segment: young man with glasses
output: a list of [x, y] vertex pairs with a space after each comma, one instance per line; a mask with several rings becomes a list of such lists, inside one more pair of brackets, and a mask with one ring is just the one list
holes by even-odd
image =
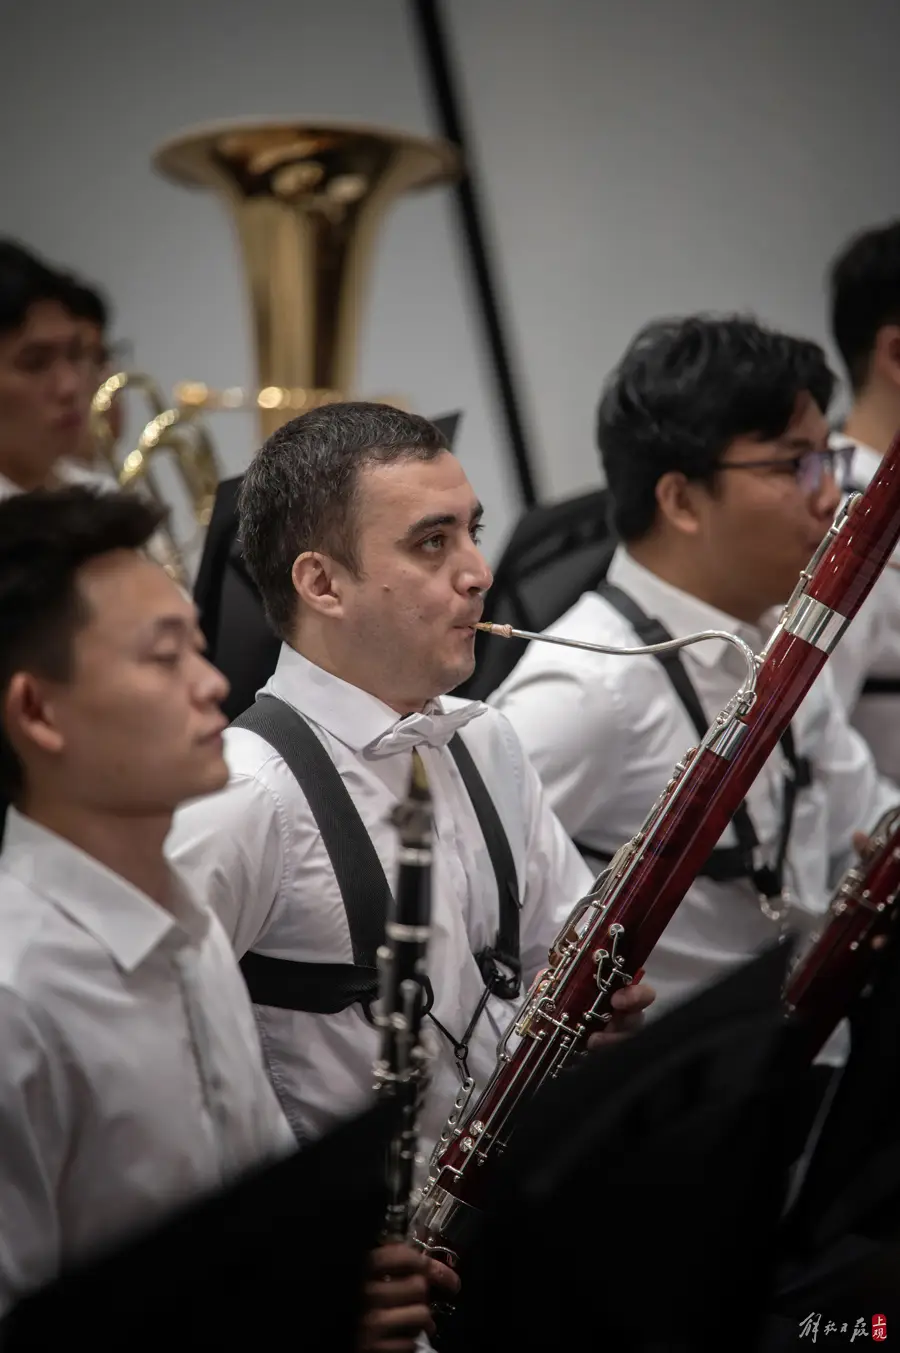
[[[882, 458], [900, 428], [900, 220], [864, 232], [845, 245], [831, 266], [829, 280], [831, 334], [846, 368], [853, 400], [841, 431], [832, 434], [832, 446], [853, 457], [851, 487], [862, 490], [878, 470]], [[881, 772], [900, 780], [900, 552], [879, 579], [834, 657], [833, 679], [855, 725], [867, 740]]]
[[[599, 591], [586, 594], [550, 630], [554, 634], [623, 648], [663, 639], [659, 623], [672, 638], [707, 629], [738, 634], [758, 653], [804, 568], [834, 518], [849, 457], [828, 446], [827, 410], [834, 381], [820, 348], [738, 318], [699, 317], [653, 323], [636, 337], [607, 385], [599, 410], [598, 438], [620, 544]], [[854, 832], [870, 827], [884, 808], [900, 800], [900, 790], [879, 779], [866, 744], [848, 725], [827, 668], [793, 720], [792, 738], [774, 754], [748, 793], [747, 805], [686, 897], [646, 967], [663, 1010], [777, 937], [782, 924], [809, 935], [824, 912], [834, 872], [848, 861]], [[491, 700], [519, 733], [563, 825], [598, 868], [640, 825], [667, 783], [676, 763], [740, 686], [746, 668], [738, 652], [723, 640], [709, 640], [681, 651], [677, 675], [653, 656], [611, 656], [535, 643]]]

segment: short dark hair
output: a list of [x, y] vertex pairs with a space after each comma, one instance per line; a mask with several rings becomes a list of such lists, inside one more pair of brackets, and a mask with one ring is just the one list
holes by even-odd
[[858, 234], [847, 243], [832, 262], [828, 275], [830, 322], [832, 336], [847, 371], [854, 394], [858, 393], [867, 381], [878, 332], [884, 326], [900, 324], [900, 220]]
[[666, 473], [677, 471], [694, 480], [714, 481], [716, 464], [729, 445], [740, 436], [769, 441], [785, 434], [801, 394], [809, 393], [823, 413], [827, 411], [836, 382], [822, 349], [813, 342], [772, 331], [745, 317], [694, 316], [655, 321], [639, 332], [605, 386], [598, 410], [597, 438], [612, 503], [612, 522], [619, 537], [628, 543], [647, 534], [656, 520], [656, 485]]
[[37, 490], [0, 500], [0, 795], [14, 801], [23, 788], [22, 767], [7, 737], [1, 711], [14, 673], [27, 668], [51, 680], [64, 681], [70, 676], [73, 638], [87, 619], [76, 586], [77, 570], [95, 558], [119, 549], [138, 550], [146, 545], [163, 520], [165, 511], [135, 494], [105, 491], [81, 486], [57, 490]]
[[32, 305], [45, 300], [56, 301], [68, 309], [68, 280], [64, 274], [47, 264], [16, 241], [5, 239], [0, 241], [0, 334], [14, 331], [22, 326]]
[[325, 552], [357, 575], [360, 569], [355, 506], [358, 477], [363, 466], [407, 459], [430, 460], [449, 448], [441, 430], [424, 418], [384, 404], [355, 402], [325, 404], [284, 424], [263, 445], [243, 478], [238, 504], [240, 540], [247, 569], [259, 590], [269, 622], [281, 639], [289, 638], [296, 616], [297, 599], [291, 577], [292, 562], [306, 550]]
[[97, 326], [104, 335], [109, 325], [110, 314], [108, 302], [100, 291], [72, 275], [67, 280], [66, 306], [75, 318], [85, 320]]

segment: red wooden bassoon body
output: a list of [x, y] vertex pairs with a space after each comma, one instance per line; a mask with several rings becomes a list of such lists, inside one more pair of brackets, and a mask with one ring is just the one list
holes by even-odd
[[472, 1106], [472, 1086], [465, 1086], [436, 1151], [413, 1218], [411, 1239], [451, 1265], [463, 1257], [469, 1236], [479, 1226], [484, 1192], [520, 1115], [540, 1086], [583, 1050], [587, 1037], [611, 1017], [610, 998], [642, 967], [844, 631], [876, 581], [900, 538], [900, 441], [898, 437], [863, 495], [838, 517], [801, 579], [756, 667], [756, 680], [738, 693], [714, 723], [700, 745], [687, 753], [637, 835], [621, 848], [588, 897], [582, 899], [558, 937], [545, 972], [532, 987], [501, 1046], [497, 1069]]
[[832, 897], [824, 929], [798, 962], [788, 980], [785, 995], [786, 1011], [810, 1060], [815, 1057], [866, 986], [873, 967], [876, 941], [886, 936], [895, 922], [900, 885], [900, 805], [884, 814], [872, 833], [866, 857], [847, 871]]

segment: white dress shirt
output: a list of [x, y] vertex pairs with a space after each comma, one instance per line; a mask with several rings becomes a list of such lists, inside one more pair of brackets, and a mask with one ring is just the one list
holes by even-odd
[[[231, 778], [226, 791], [186, 806], [177, 814], [167, 850], [218, 911], [239, 955], [253, 951], [282, 959], [344, 964], [353, 962], [346, 915], [331, 863], [304, 795], [284, 761], [263, 739], [248, 730], [230, 729], [225, 736]], [[427, 714], [424, 732], [433, 742], [419, 746], [434, 801], [432, 936], [426, 965], [434, 988], [434, 1017], [456, 1037], [462, 1036], [485, 987], [472, 953], [494, 943], [499, 920], [495, 874], [471, 803], [441, 730], [429, 735]], [[537, 777], [504, 717], [476, 705], [477, 714], [460, 733], [484, 779], [506, 831], [518, 872], [523, 980], [528, 985], [545, 961], [559, 924], [591, 884], [591, 875], [548, 806]], [[371, 747], [399, 722], [397, 714], [375, 697], [324, 672], [285, 646], [266, 690], [304, 714], [336, 765], [373, 842], [389, 883], [394, 887], [398, 841], [389, 814], [407, 792], [411, 766], [409, 739], [392, 737], [387, 755], [373, 756]], [[266, 1008], [257, 1011], [270, 1073], [289, 1120], [300, 1138], [313, 1138], [370, 1101], [379, 1037], [357, 1005], [331, 1015]], [[429, 1153], [459, 1093], [460, 1077], [449, 1043], [428, 1022], [435, 1056], [421, 1124], [421, 1152]], [[494, 1068], [498, 1035], [508, 1022], [514, 1005], [491, 997], [471, 1040], [467, 1063], [479, 1086]], [[430, 707], [441, 724], [441, 711], [460, 711], [472, 703], [448, 698]]]
[[[85, 485], [89, 487], [103, 489], [115, 489], [116, 485], [114, 480], [102, 473], [70, 461], [59, 461], [53, 469], [61, 484], [67, 487]], [[6, 476], [0, 474], [0, 500], [21, 494], [23, 490]]]
[[[541, 776], [554, 809], [573, 838], [610, 854], [637, 832], [685, 751], [697, 742], [696, 731], [657, 658], [604, 655], [537, 642], [532, 643], [512, 674], [490, 700], [511, 722]], [[792, 721], [797, 754], [812, 760], [814, 784], [798, 794], [785, 873], [794, 900], [787, 924], [808, 936], [826, 908], [829, 892], [829, 861], [848, 861], [853, 830], [871, 825], [881, 810], [900, 800], [900, 790], [878, 778], [866, 745], [848, 723], [825, 670]], [[700, 877], [689, 890], [646, 966], [646, 977], [659, 996], [649, 1015], [656, 1015], [777, 937], [779, 925], [763, 916], [750, 882], [715, 883]], [[619, 548], [607, 575], [676, 637], [711, 628], [739, 635], [758, 653], [766, 636], [663, 582]], [[681, 656], [707, 717], [710, 721], [737, 691], [746, 669], [740, 654], [722, 639], [681, 649]], [[635, 647], [641, 643], [632, 628], [598, 593], [586, 593], [548, 632], [618, 647]], [[781, 823], [783, 760], [778, 748], [745, 795], [762, 849], [774, 859]], [[737, 844], [731, 825], [721, 839], [722, 846]]]
[[296, 1145], [265, 1074], [254, 1017], [232, 951], [217, 919], [180, 888], [176, 914], [171, 914], [73, 845], [9, 809], [0, 868], [0, 1313], [25, 1291], [53, 1277], [59, 1267], [158, 1219], [169, 1210]]
[[[870, 677], [900, 678], [900, 551], [898, 547], [830, 659], [835, 684], [854, 725], [868, 742], [880, 772], [900, 782], [900, 693], [861, 694], [864, 683]], [[875, 475], [883, 458], [876, 451], [839, 433], [832, 433], [831, 444], [836, 447], [854, 446], [851, 476], [855, 488], [864, 489]]]

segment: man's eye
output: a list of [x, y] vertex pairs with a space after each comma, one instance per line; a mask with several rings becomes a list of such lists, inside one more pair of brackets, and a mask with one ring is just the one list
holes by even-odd
[[165, 666], [174, 666], [178, 664], [181, 656], [180, 652], [168, 652], [164, 653], [157, 653], [153, 655], [153, 660], [158, 663]]
[[443, 547], [445, 537], [439, 534], [427, 538], [421, 542], [421, 548], [429, 552], [437, 552]]
[[46, 356], [42, 354], [28, 354], [17, 361], [18, 368], [25, 374], [40, 374], [48, 370], [51, 365], [51, 360]]
[[484, 524], [480, 522], [473, 525], [470, 529], [470, 534], [473, 542], [478, 543], [482, 536], [484, 528]]

